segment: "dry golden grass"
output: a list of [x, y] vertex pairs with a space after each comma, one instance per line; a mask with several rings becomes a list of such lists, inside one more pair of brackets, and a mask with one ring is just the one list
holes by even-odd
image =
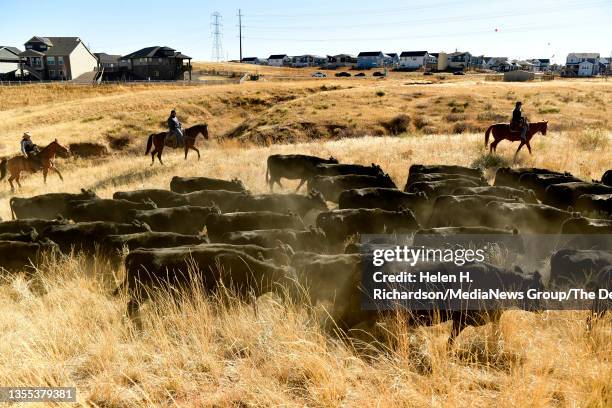
[[[182, 406], [276, 406], [519, 407], [607, 407], [612, 404], [611, 323], [609, 316], [590, 333], [586, 332], [584, 312], [549, 312], [541, 314], [514, 311], [503, 314], [498, 337], [490, 325], [465, 330], [450, 354], [444, 347], [449, 329], [447, 323], [429, 328], [407, 328], [393, 321], [386, 322], [390, 339], [365, 353], [360, 345], [326, 335], [309, 318], [307, 306], [265, 296], [253, 304], [200, 297], [182, 302], [181, 308], [164, 298], [143, 307], [143, 331], [136, 331], [123, 317], [126, 299], [109, 295], [120, 273], [75, 256], [55, 265], [47, 265], [31, 279], [10, 275], [0, 285], [0, 385], [77, 385], [80, 405], [117, 407]], [[533, 157], [522, 151], [518, 164], [570, 171], [584, 179], [597, 178], [610, 166], [612, 137], [607, 117], [612, 88], [607, 83], [588, 81], [560, 81], [538, 84], [490, 84], [469, 78], [459, 82], [430, 85], [402, 85], [403, 79], [394, 78], [382, 81], [295, 81], [212, 86], [60, 87], [0, 88], [0, 153], [5, 156], [17, 151], [20, 132], [31, 129], [38, 144], [56, 137], [63, 143], [100, 140], [109, 135], [129, 135], [134, 141], [129, 149], [98, 160], [69, 159], [57, 161], [66, 180], [63, 184], [53, 174], [45, 186], [40, 174], [26, 177], [18, 196], [93, 188], [105, 198], [115, 191], [142, 188], [168, 188], [171, 175], [241, 178], [252, 192], [265, 192], [265, 158], [272, 153], [302, 153], [336, 157], [345, 162], [379, 163], [402, 188], [411, 163], [448, 163], [469, 165], [483, 154], [483, 133], [468, 127], [464, 134], [451, 134], [452, 127], [460, 121], [473, 126], [498, 120], [496, 115], [508, 114], [514, 99], [525, 99], [529, 117], [552, 120], [548, 137], [535, 136]], [[398, 136], [347, 138], [328, 134], [315, 141], [292, 144], [253, 145], [240, 142], [250, 137], [216, 140], [244, 122], [267, 121], [249, 130], [259, 135], [265, 127], [302, 122], [356, 124], [357, 133], [375, 134], [384, 122], [402, 112], [412, 118], [409, 130]], [[213, 141], [197, 143], [203, 152], [200, 162], [191, 154], [186, 163], [178, 152], [166, 152], [166, 166], [149, 166], [150, 158], [143, 155], [145, 135], [160, 128], [169, 108], [177, 107], [186, 124], [209, 121]], [[10, 218], [8, 184], [0, 185], [0, 217]], [[502, 157], [510, 161], [516, 146], [502, 141], [498, 150]], [[554, 105], [560, 113], [539, 114], [537, 109]], [[306, 137], [300, 132], [288, 134], [300, 141]], [[287, 190], [296, 184], [287, 182]]]

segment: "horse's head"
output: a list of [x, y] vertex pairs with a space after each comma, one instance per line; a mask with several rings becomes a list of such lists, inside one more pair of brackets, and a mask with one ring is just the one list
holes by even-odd
[[58, 156], [63, 158], [67, 158], [71, 155], [70, 154], [69, 150], [63, 146], [55, 139], [48, 147], [52, 149], [53, 153]]
[[542, 135], [546, 135], [547, 133], [547, 127], [548, 121], [544, 121], [546, 122], [542, 122], [543, 124], [541, 128]]

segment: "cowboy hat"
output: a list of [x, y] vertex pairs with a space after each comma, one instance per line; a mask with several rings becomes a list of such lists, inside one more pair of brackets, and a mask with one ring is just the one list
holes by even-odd
[[26, 132], [23, 134], [23, 138], [29, 139], [31, 136], [32, 135], [28, 132]]

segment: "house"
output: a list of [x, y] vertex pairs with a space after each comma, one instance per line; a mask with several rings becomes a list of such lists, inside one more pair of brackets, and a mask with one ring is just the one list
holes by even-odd
[[400, 59], [398, 54], [396, 53], [385, 53], [384, 60], [384, 65], [387, 66], [394, 67], [398, 67]]
[[127, 76], [133, 79], [148, 80], [178, 80], [185, 78], [185, 73], [189, 73], [189, 78], [191, 81], [191, 57], [185, 55], [172, 48], [165, 46], [153, 46], [144, 48], [122, 57], [120, 61], [121, 70], [127, 73]]
[[44, 37], [34, 36], [25, 43], [25, 51], [18, 54], [21, 60], [20, 69], [27, 71], [35, 78], [41, 80], [73, 80], [85, 74], [89, 74], [95, 71], [98, 64], [98, 60], [94, 54], [92, 54], [88, 48], [79, 37]]
[[357, 69], [367, 69], [374, 68], [383, 67], [385, 55], [380, 51], [371, 51], [367, 52], [360, 52], [357, 57]]
[[535, 70], [532, 62], [523, 60], [517, 60], [519, 61], [514, 61], [514, 63], [515, 69], [529, 72], [533, 72]]
[[327, 61], [325, 65], [327, 69], [335, 69], [339, 67], [354, 67], [357, 63], [357, 58], [352, 55], [348, 54], [339, 54], [331, 56], [327, 55]]
[[260, 64], [260, 62], [259, 58], [255, 57], [246, 57], [242, 59], [241, 62], [247, 64]]
[[404, 51], [400, 54], [399, 61], [399, 65], [400, 69], [415, 70], [419, 69], [427, 65], [429, 61], [430, 56], [427, 51]]
[[469, 65], [474, 68], [479, 69], [484, 69], [485, 62], [484, 59], [484, 55], [476, 56], [471, 55]]
[[533, 59], [529, 61], [533, 64], [534, 71], [539, 72], [545, 72], [550, 70], [550, 59]]
[[321, 66], [325, 64], [328, 58], [314, 55], [303, 55], [301, 56], [297, 56], [291, 57], [291, 67], [308, 67]]
[[285, 66], [290, 64], [291, 60], [286, 54], [274, 54], [276, 55], [271, 55], [268, 59], [268, 65], [273, 66]]
[[464, 70], [470, 67], [471, 55], [469, 52], [455, 52], [448, 54], [448, 68], [455, 70]]
[[0, 78], [7, 77], [13, 77], [18, 69], [20, 60], [19, 55], [22, 51], [17, 48], [9, 46], [0, 46]]
[[[600, 58], [600, 53], [569, 53], [566, 60], [565, 76], [588, 76], [597, 75], [599, 66], [598, 62]], [[585, 62], [589, 62], [590, 64], [583, 64], [581, 69], [580, 65]]]
[[102, 69], [106, 72], [120, 71], [120, 65], [121, 55], [110, 55], [106, 53], [94, 53], [98, 60], [98, 70], [102, 70]]
[[511, 65], [509, 62], [507, 57], [484, 57], [484, 68], [492, 70], [499, 72], [506, 72], [511, 69]]

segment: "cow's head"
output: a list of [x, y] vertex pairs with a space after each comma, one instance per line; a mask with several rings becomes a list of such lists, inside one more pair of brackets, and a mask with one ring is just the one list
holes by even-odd
[[98, 197], [94, 191], [90, 189], [85, 189], [81, 188], [81, 195], [82, 195], [84, 199], [94, 199], [98, 198]]
[[310, 202], [314, 207], [315, 210], [325, 211], [329, 211], [325, 200], [323, 196], [318, 190], [314, 189], [313, 189], [308, 192], [308, 197]]
[[242, 190], [242, 191], [246, 191], [246, 187], [245, 186], [241, 180], [237, 178], [235, 178], [230, 181]]

